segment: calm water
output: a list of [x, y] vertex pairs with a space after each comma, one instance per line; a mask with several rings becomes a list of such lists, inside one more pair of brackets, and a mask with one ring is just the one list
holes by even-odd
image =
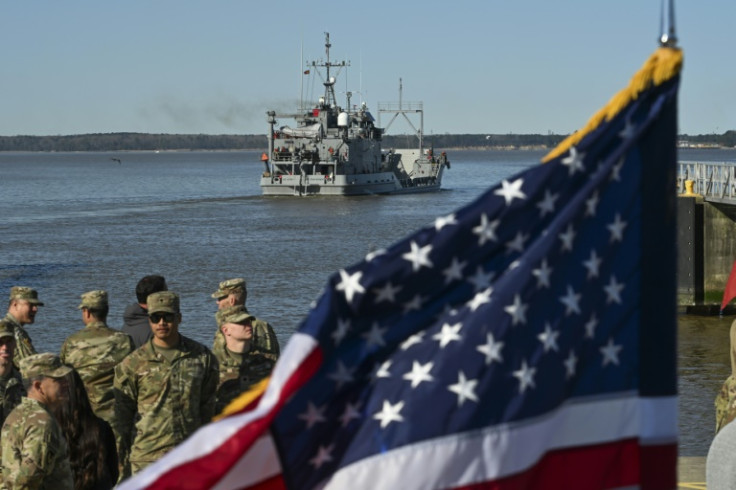
[[[328, 275], [363, 258], [370, 250], [387, 246], [413, 230], [471, 201], [490, 185], [538, 162], [543, 152], [449, 151], [452, 167], [445, 175], [442, 192], [420, 195], [337, 198], [262, 198], [257, 183], [263, 168], [258, 159], [261, 151], [154, 153], [0, 153], [0, 294], [16, 284], [34, 286], [46, 304], [29, 330], [38, 351], [58, 351], [65, 337], [82, 326], [78, 306], [80, 293], [93, 289], [107, 289], [111, 297], [110, 326], [120, 328], [124, 307], [135, 300], [134, 289], [139, 277], [156, 272], [165, 276], [170, 288], [182, 295], [183, 333], [210, 346], [214, 328], [215, 305], [210, 295], [221, 280], [242, 275], [248, 279], [248, 309], [273, 324], [283, 346], [325, 283]], [[681, 455], [706, 455], [714, 427], [713, 398], [729, 371], [728, 330], [732, 318], [681, 317], [679, 323], [681, 408]], [[679, 157], [683, 160], [736, 161], [736, 151], [685, 151]]]

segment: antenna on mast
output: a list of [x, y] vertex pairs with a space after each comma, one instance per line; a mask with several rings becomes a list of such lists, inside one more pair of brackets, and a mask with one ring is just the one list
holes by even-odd
[[677, 43], [677, 38], [675, 32], [674, 0], [662, 0], [662, 11], [660, 31], [661, 33], [659, 41], [661, 47], [676, 47]]

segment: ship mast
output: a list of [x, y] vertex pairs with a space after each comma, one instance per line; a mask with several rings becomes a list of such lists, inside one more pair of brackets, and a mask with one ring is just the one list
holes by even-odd
[[349, 66], [349, 63], [345, 61], [337, 62], [330, 62], [330, 48], [331, 46], [329, 33], [325, 31], [325, 43], [326, 61], [315, 62], [317, 61], [310, 62], [313, 68], [321, 67], [326, 69], [326, 78], [323, 82], [325, 87], [324, 104], [329, 107], [337, 107], [337, 103], [335, 93], [334, 86], [336, 82], [336, 78], [331, 75], [331, 68], [339, 68]]

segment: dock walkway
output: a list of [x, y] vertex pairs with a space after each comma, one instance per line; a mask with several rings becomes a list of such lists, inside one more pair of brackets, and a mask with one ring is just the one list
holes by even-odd
[[678, 490], [682, 490], [686, 489], [693, 490], [706, 490], [705, 475], [705, 457], [678, 457]]

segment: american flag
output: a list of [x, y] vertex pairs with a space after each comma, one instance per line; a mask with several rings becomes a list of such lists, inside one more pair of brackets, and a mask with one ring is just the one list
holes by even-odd
[[184, 444], [120, 488], [327, 488], [331, 489], [422, 488], [673, 488], [676, 484], [677, 423], [675, 321], [675, 187], [678, 72], [665, 80], [647, 84], [609, 118], [604, 118], [560, 155], [545, 163], [503, 180], [472, 203], [334, 275], [280, 358], [266, 393], [248, 409], [204, 427]]

